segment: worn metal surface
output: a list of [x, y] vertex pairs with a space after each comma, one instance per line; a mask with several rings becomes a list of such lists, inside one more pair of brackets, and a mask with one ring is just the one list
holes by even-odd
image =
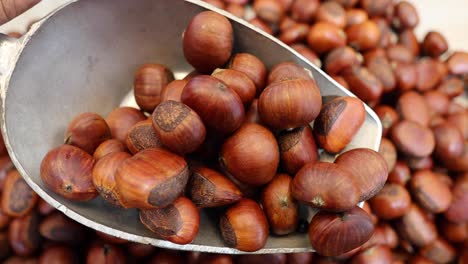
[[[148, 62], [162, 63], [175, 71], [178, 77], [192, 70], [184, 60], [181, 45], [181, 35], [190, 18], [197, 13], [210, 8], [205, 3], [195, 0], [179, 1], [127, 0], [81, 0], [67, 5], [39, 22], [19, 41], [0, 37], [0, 54], [3, 60], [0, 65], [1, 87], [2, 130], [8, 150], [15, 165], [31, 187], [45, 200], [68, 216], [89, 227], [121, 238], [166, 248], [235, 254], [239, 251], [225, 247], [217, 229], [217, 219], [206, 212], [202, 212], [201, 229], [195, 241], [188, 245], [178, 245], [159, 240], [138, 221], [137, 211], [112, 208], [98, 198], [91, 202], [81, 203], [66, 200], [48, 190], [41, 181], [39, 168], [42, 159], [48, 150], [62, 143], [65, 126], [75, 115], [87, 111], [93, 111], [105, 116], [121, 103], [128, 104], [132, 101], [125, 99], [131, 89], [134, 72], [140, 64]], [[253, 53], [265, 62], [268, 67], [283, 61], [294, 61], [309, 69], [316, 79], [323, 95], [352, 95], [347, 91], [341, 88], [332, 80], [287, 46], [255, 29], [251, 28], [245, 22], [217, 9], [233, 22], [235, 34], [235, 51]], [[363, 147], [377, 149], [380, 143], [381, 125], [373, 111], [366, 106], [367, 115], [364, 125], [348, 148]], [[284, 237], [270, 237], [265, 248], [255, 253], [299, 252], [312, 250], [306, 235], [295, 234]], [[333, 159], [322, 155], [322, 159]]]

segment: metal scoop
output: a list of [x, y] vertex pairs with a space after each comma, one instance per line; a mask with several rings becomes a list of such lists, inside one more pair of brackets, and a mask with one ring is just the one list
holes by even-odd
[[[106, 116], [111, 110], [122, 103], [129, 104], [128, 96], [133, 80], [133, 75], [138, 66], [147, 62], [161, 63], [173, 70], [177, 76], [182, 76], [192, 70], [183, 57], [181, 36], [190, 19], [200, 11], [213, 10], [227, 16], [233, 25], [235, 36], [235, 52], [248, 52], [256, 55], [269, 67], [284, 61], [293, 61], [310, 70], [315, 78], [323, 95], [354, 96], [286, 45], [237, 17], [197, 0], [140, 0], [136, 1], [120, 0], [82, 0], [66, 4], [34, 25], [21, 40], [11, 39], [3, 35], [0, 38], [0, 67], [2, 130], [7, 148], [15, 165], [30, 186], [46, 201], [71, 218], [89, 227], [120, 238], [165, 248], [234, 254], [242, 252], [225, 246], [218, 230], [217, 219], [202, 211], [200, 233], [190, 245], [179, 245], [158, 239], [139, 222], [137, 210], [114, 209], [99, 198], [89, 202], [73, 202], [60, 197], [46, 188], [40, 177], [40, 163], [45, 154], [51, 149], [63, 143], [64, 130], [69, 121], [79, 113], [90, 111]], [[382, 129], [378, 117], [370, 108], [366, 107], [367, 115], [364, 124], [347, 149], [362, 147], [378, 149]], [[265, 248], [255, 253], [271, 253], [312, 251], [307, 235], [298, 233], [282, 237], [270, 236]], [[322, 153], [321, 160], [333, 160], [334, 157]]]

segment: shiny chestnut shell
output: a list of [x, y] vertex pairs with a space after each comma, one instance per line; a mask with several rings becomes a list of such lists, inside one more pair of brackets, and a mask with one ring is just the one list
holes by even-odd
[[418, 123], [406, 120], [400, 122], [394, 126], [391, 132], [391, 138], [398, 150], [407, 155], [413, 157], [417, 157], [421, 158], [430, 155], [433, 151], [435, 147], [435, 140], [433, 132], [428, 128]]
[[224, 241], [227, 246], [235, 248], [239, 250], [251, 252], [256, 251], [264, 247], [268, 237], [268, 224], [266, 216], [258, 204], [252, 200], [248, 199], [243, 199], [227, 209], [225, 213], [221, 216], [219, 224], [222, 236]]
[[279, 150], [278, 145], [274, 136], [269, 130], [262, 126], [252, 123], [246, 123], [239, 130], [225, 141], [221, 149], [220, 160], [225, 169], [237, 179], [242, 182], [252, 185], [262, 185], [268, 182], [275, 176], [279, 162]]
[[111, 131], [112, 138], [114, 138], [124, 143], [127, 137], [129, 131], [135, 124], [139, 122], [147, 119], [143, 113], [136, 109], [131, 107], [120, 107], [111, 111], [107, 117], [106, 121]]
[[327, 23], [323, 22], [319, 22], [311, 25], [307, 38], [307, 43], [316, 53], [323, 54], [332, 50], [335, 48], [345, 46], [346, 44], [346, 35], [342, 29], [332, 24]]
[[72, 145], [80, 148], [84, 150], [90, 154], [92, 154], [99, 145], [103, 142], [111, 137], [111, 132], [109, 127], [104, 119], [99, 115], [95, 113], [86, 112], [88, 113], [83, 113], [75, 117], [69, 124], [66, 131], [64, 143]]
[[228, 68], [239, 71], [244, 73], [255, 83], [257, 96], [258, 96], [265, 87], [265, 84], [267, 75], [267, 71], [266, 67], [262, 61], [254, 55], [247, 53], [238, 53], [233, 55], [228, 64]]
[[12, 217], [20, 217], [25, 215], [29, 213], [35, 206], [38, 200], [38, 196], [30, 187], [22, 177], [17, 170], [13, 170], [7, 174], [4, 184], [3, 190], [1, 194], [1, 205], [3, 213], [4, 213]]
[[321, 211], [314, 216], [311, 221], [309, 227], [309, 238], [314, 249], [320, 254], [326, 256], [338, 256], [360, 246], [370, 239], [374, 230], [374, 226], [368, 214], [359, 207], [355, 207], [349, 211], [341, 213], [334, 213]]
[[290, 175], [295, 175], [299, 169], [303, 167], [307, 163], [312, 163], [318, 161], [318, 149], [313, 136], [312, 130], [310, 126], [306, 126], [287, 131], [283, 131], [277, 138], [279, 144], [281, 165]]
[[152, 148], [141, 151], [132, 157], [126, 160], [117, 168], [116, 177], [116, 192], [118, 195], [119, 203], [126, 208], [152, 209], [169, 205], [182, 193], [188, 180], [189, 174], [187, 163], [182, 157], [162, 149]]
[[98, 146], [93, 154], [93, 157], [97, 160], [98, 160], [108, 154], [115, 152], [123, 152], [127, 151], [127, 149], [125, 145], [120, 141], [116, 139], [110, 139], [103, 142]]
[[217, 69], [210, 75], [222, 81], [230, 88], [236, 92], [239, 96], [242, 102], [246, 108], [249, 106], [254, 99], [256, 94], [256, 88], [255, 84], [249, 76], [243, 72], [231, 69]]
[[[225, 64], [230, 58], [233, 46], [233, 29], [231, 24], [227, 18], [213, 11], [204, 11], [194, 16], [189, 23], [183, 35], [183, 49], [186, 60], [198, 71], [202, 73], [209, 73]], [[216, 34], [211, 33], [216, 31]]]
[[181, 95], [184, 88], [188, 81], [189, 80], [174, 80], [166, 85], [162, 90], [161, 93], [161, 102], [169, 100], [177, 101], [181, 101]]
[[416, 201], [426, 210], [433, 213], [440, 213], [448, 209], [452, 200], [452, 194], [448, 186], [442, 182], [442, 180], [429, 170], [420, 170], [413, 174], [409, 183], [410, 189]]
[[399, 235], [403, 238], [408, 240], [412, 244], [416, 246], [421, 247], [429, 244], [436, 239], [437, 233], [436, 225], [431, 221], [428, 217], [423, 210], [414, 204], [412, 204], [407, 212], [397, 221], [396, 225]]
[[354, 176], [343, 167], [333, 163], [318, 162], [316, 163], [309, 163], [303, 166], [296, 174], [291, 184], [291, 190], [293, 197], [302, 202], [306, 203], [312, 207], [332, 211], [336, 211], [340, 212], [352, 209], [358, 203], [360, 194], [359, 187], [356, 182]]
[[151, 119], [147, 119], [137, 123], [131, 127], [128, 133], [126, 141], [126, 145], [128, 149], [133, 155], [145, 149], [162, 147], [163, 144], [153, 128], [153, 124]]
[[387, 183], [376, 195], [369, 200], [373, 213], [381, 219], [394, 219], [402, 216], [409, 210], [411, 203], [411, 198], [409, 192], [403, 186], [393, 183]]
[[94, 158], [83, 150], [70, 145], [62, 145], [48, 152], [41, 162], [41, 178], [47, 187], [51, 190], [65, 198], [78, 201], [87, 201], [96, 197], [98, 193], [92, 182], [92, 170], [95, 163]]

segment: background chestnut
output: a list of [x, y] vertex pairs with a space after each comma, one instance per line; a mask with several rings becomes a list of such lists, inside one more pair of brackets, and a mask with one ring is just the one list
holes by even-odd
[[468, 221], [468, 209], [466, 205], [468, 204], [468, 175], [465, 174], [457, 178], [454, 185], [452, 189], [452, 193], [453, 197], [452, 202], [447, 210], [444, 214], [447, 219], [454, 222], [459, 223]]
[[356, 49], [361, 51], [371, 49], [377, 46], [381, 36], [381, 33], [376, 23], [371, 20], [367, 20], [359, 24], [352, 25], [346, 29], [347, 41], [348, 45]]
[[96, 149], [93, 155], [94, 159], [98, 160], [108, 154], [115, 152], [122, 152], [127, 151], [127, 149], [125, 145], [120, 141], [115, 139], [110, 139], [101, 143]]
[[80, 148], [84, 150], [90, 154], [92, 154], [99, 145], [104, 141], [111, 138], [111, 132], [109, 127], [104, 119], [99, 115], [95, 113], [88, 113], [83, 113], [75, 117], [69, 124], [66, 131], [64, 140], [65, 144], [69, 144]]
[[6, 214], [13, 217], [18, 217], [23, 216], [27, 214], [33, 209], [36, 204], [38, 200], [37, 194], [33, 191], [20, 174], [17, 170], [11, 170], [7, 175], [4, 184], [3, 190], [1, 194], [1, 199], [2, 213]]
[[[346, 35], [342, 29], [332, 24], [327, 23], [323, 22], [318, 22], [310, 27], [309, 33], [307, 37], [307, 43], [316, 53], [323, 54], [332, 50], [338, 47], [346, 46]], [[300, 0], [295, 2], [302, 1]]]
[[183, 103], [170, 100], [161, 103], [157, 106], [152, 115], [152, 122], [154, 130], [161, 143], [170, 150], [176, 153], [183, 154], [193, 152], [202, 144], [205, 139], [206, 133], [205, 127], [199, 115]]
[[162, 147], [163, 145], [160, 139], [156, 133], [151, 119], [147, 119], [137, 123], [131, 127], [128, 133], [126, 141], [126, 145], [128, 149], [131, 153], [135, 154], [144, 149]]
[[34, 254], [39, 248], [41, 244], [41, 239], [40, 235], [38, 231], [39, 218], [38, 214], [34, 210], [28, 214], [24, 216], [16, 218], [12, 221], [8, 230], [8, 236], [10, 243], [13, 252], [20, 256], [30, 256]]
[[235, 248], [244, 251], [252, 252], [263, 248], [266, 243], [268, 236], [268, 224], [266, 216], [258, 204], [252, 200], [244, 198], [237, 203], [228, 208], [225, 213], [221, 216], [219, 224], [223, 239], [227, 246]]
[[329, 2], [323, 2], [319, 7], [316, 14], [316, 21], [326, 22], [332, 24], [333, 24], [340, 28], [344, 28], [346, 25], [346, 15], [345, 10], [341, 5], [337, 3], [332, 1], [327, 1]]
[[400, 96], [398, 100], [396, 109], [399, 113], [402, 119], [415, 122], [421, 124], [419, 125], [427, 126], [429, 125], [430, 117], [430, 110], [424, 97], [416, 92], [414, 91], [409, 91], [404, 93]]
[[251, 103], [254, 99], [256, 94], [256, 88], [255, 84], [248, 75], [240, 71], [235, 70], [231, 69], [217, 69], [210, 75], [224, 82], [226, 85], [237, 93], [245, 107], [247, 108]]
[[422, 45], [424, 52], [430, 56], [434, 57], [438, 57], [444, 53], [448, 50], [448, 44], [446, 40], [442, 34], [438, 32], [434, 31], [429, 31], [424, 38]]
[[198, 233], [200, 222], [199, 212], [195, 205], [188, 199], [184, 197], [180, 197], [171, 204], [165, 207], [157, 209], [145, 210], [140, 210], [140, 219], [142, 223], [158, 237], [178, 244], [187, 244], [194, 240]]
[[435, 139], [433, 134], [431, 130], [415, 122], [405, 120], [400, 122], [394, 126], [391, 132], [391, 138], [398, 150], [407, 155], [414, 157], [425, 157], [431, 154], [435, 147]]
[[369, 204], [371, 205], [373, 213], [382, 219], [394, 219], [402, 216], [409, 210], [411, 203], [411, 198], [409, 192], [402, 186], [398, 184], [392, 183], [387, 183], [376, 195], [369, 200]]
[[414, 204], [412, 204], [407, 212], [397, 221], [396, 226], [399, 234], [402, 238], [406, 239], [413, 245], [420, 247], [424, 246], [429, 244], [436, 239], [437, 235], [436, 225], [431, 221], [428, 217], [423, 210]]
[[319, 6], [320, 2], [319, 0], [296, 0], [292, 3], [291, 8], [291, 17], [295, 20], [301, 22], [311, 22], [315, 16]]
[[382, 137], [380, 146], [378, 152], [385, 161], [388, 171], [394, 170], [393, 169], [397, 160], [397, 152], [396, 148], [393, 143], [389, 139], [385, 138], [383, 138]]
[[288, 174], [278, 174], [263, 189], [261, 198], [263, 209], [267, 217], [272, 232], [277, 235], [285, 235], [294, 232], [297, 228], [299, 216], [299, 209], [297, 201], [292, 196], [290, 186], [292, 179]]
[[72, 249], [68, 247], [64, 246], [50, 246], [45, 249], [39, 258], [38, 263], [39, 264], [53, 264], [57, 263], [66, 264], [78, 264], [78, 260], [76, 255]]
[[392, 252], [391, 252], [390, 248], [384, 245], [377, 245], [372, 247], [371, 247], [361, 251], [357, 254], [352, 257], [351, 263], [354, 264], [358, 264], [362, 263], [369, 264], [389, 264], [394, 263], [393, 260]]
[[278, 145], [274, 136], [269, 130], [262, 126], [252, 123], [246, 123], [239, 130], [225, 141], [222, 147], [220, 157], [220, 161], [223, 167], [238, 180], [244, 183], [252, 185], [262, 185], [268, 182], [275, 176], [279, 163], [279, 150]]
[[87, 252], [86, 261], [87, 264], [104, 264], [111, 263], [120, 264], [124, 264], [126, 261], [125, 255], [123, 251], [119, 246], [100, 242], [97, 242], [92, 245]]
[[362, 100], [366, 102], [370, 102], [374, 101], [379, 100], [382, 95], [383, 91], [383, 86], [379, 79], [365, 67], [355, 66], [348, 69], [343, 72], [342, 75], [345, 80], [349, 85], [352, 92]]
[[355, 207], [349, 211], [341, 213], [334, 213], [321, 211], [314, 216], [311, 221], [309, 227], [309, 238], [314, 249], [320, 254], [326, 256], [338, 256], [362, 245], [370, 238], [374, 230], [374, 226], [368, 214], [359, 207]]
[[279, 146], [280, 152], [281, 165], [285, 169], [287, 173], [294, 175], [307, 163], [312, 163], [318, 161], [318, 150], [310, 126], [306, 126], [287, 131], [283, 131], [277, 138]]
[[442, 160], [454, 158], [462, 155], [464, 148], [464, 138], [458, 127], [448, 122], [444, 122], [439, 124], [432, 127], [433, 132], [435, 137], [435, 145], [434, 154], [438, 156]]
[[[193, 17], [189, 23], [183, 35], [183, 49], [186, 60], [198, 71], [202, 73], [210, 73], [215, 69], [220, 67], [226, 63], [230, 58], [233, 46], [233, 30], [229, 20], [222, 15], [212, 11], [204, 11]], [[216, 34], [212, 34], [212, 32], [216, 32]]]
[[455, 248], [442, 238], [437, 238], [436, 240], [420, 249], [420, 254], [423, 256], [436, 263], [450, 263], [455, 260], [456, 255], [456, 251]]
[[374, 108], [374, 110], [379, 117], [380, 121], [381, 121], [383, 129], [383, 135], [384, 137], [393, 126], [395, 124], [399, 121], [399, 115], [392, 107], [385, 105], [381, 105]]
[[405, 29], [412, 28], [416, 27], [419, 22], [419, 16], [416, 9], [415, 8], [412, 4], [406, 1], [401, 1], [395, 5], [394, 15], [392, 23], [395, 28], [400, 29]]
[[147, 120], [144, 114], [136, 109], [131, 107], [119, 107], [110, 112], [106, 119], [106, 121], [111, 131], [112, 138], [118, 139], [124, 144], [128, 134], [131, 127], [140, 121]]
[[268, 23], [275, 24], [279, 22], [285, 13], [283, 5], [278, 1], [276, 0], [254, 0], [253, 3], [253, 9], [258, 17], [264, 21]]
[[452, 194], [448, 186], [442, 182], [442, 180], [429, 170], [421, 170], [414, 173], [411, 178], [410, 182], [410, 186], [413, 196], [418, 203], [422, 207], [429, 212], [436, 213], [440, 213], [448, 209], [452, 200]]
[[48, 152], [41, 162], [41, 167], [40, 171], [42, 180], [50, 190], [68, 199], [79, 201], [87, 201], [96, 197], [98, 193], [93, 184], [92, 179], [92, 170], [95, 162], [94, 158], [83, 150], [70, 145], [62, 145]]
[[73, 245], [78, 245], [87, 239], [87, 232], [86, 228], [82, 225], [72, 220], [59, 211], [57, 211], [44, 218], [37, 228], [41, 236], [51, 241]]
[[228, 68], [239, 71], [244, 73], [255, 83], [256, 89], [256, 93], [258, 96], [265, 87], [265, 84], [267, 75], [267, 71], [266, 67], [262, 61], [255, 56], [251, 54], [247, 53], [238, 53], [233, 55], [228, 64]]
[[132, 157], [124, 161], [117, 169], [115, 178], [116, 182], [115, 190], [120, 204], [125, 208], [129, 208], [152, 209], [169, 205], [180, 196], [184, 189], [189, 177], [188, 165], [183, 158], [166, 150], [155, 148], [151, 148], [139, 152]]
[[168, 84], [174, 80], [174, 76], [172, 72], [165, 66], [160, 64], [143, 64], [136, 72], [134, 78], [134, 93], [135, 99], [139, 107], [144, 111], [151, 113], [154, 109], [161, 101], [161, 97], [162, 89]]

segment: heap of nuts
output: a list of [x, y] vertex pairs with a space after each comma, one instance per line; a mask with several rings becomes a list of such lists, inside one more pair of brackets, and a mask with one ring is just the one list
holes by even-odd
[[[371, 214], [376, 227], [372, 238], [359, 250], [355, 250], [338, 258], [318, 258], [318, 262], [339, 263], [350, 259], [352, 263], [457, 263], [468, 263], [468, 112], [465, 104], [459, 99], [464, 93], [468, 72], [468, 53], [459, 51], [449, 52], [448, 42], [440, 32], [429, 31], [420, 42], [413, 31], [419, 22], [419, 16], [414, 6], [409, 1], [379, 0], [332, 0], [328, 1], [308, 0], [205, 0], [249, 21], [256, 26], [277, 37], [297, 51], [312, 63], [320, 67], [344, 87], [350, 90], [372, 107], [380, 118], [384, 129], [380, 152], [386, 160], [389, 171], [388, 180], [381, 191], [364, 205], [364, 209]], [[249, 10], [254, 10], [255, 17], [249, 17]]]
[[257, 251], [265, 246], [269, 234], [286, 235], [297, 231], [299, 223], [299, 203], [321, 210], [311, 221], [308, 232], [312, 247], [322, 255], [337, 256], [363, 245], [372, 235], [374, 228], [371, 216], [356, 205], [376, 195], [384, 185], [388, 174], [387, 164], [382, 156], [371, 149], [359, 148], [342, 153], [334, 163], [319, 162], [318, 147], [333, 155], [342, 152], [363, 124], [366, 114], [363, 102], [355, 97], [334, 97], [324, 104], [315, 80], [309, 71], [291, 62], [280, 63], [268, 71], [262, 61], [254, 55], [246, 53], [232, 54], [234, 42], [232, 25], [226, 17], [211, 11], [204, 11], [193, 17], [183, 34], [183, 54], [195, 70], [183, 80], [175, 80], [172, 72], [162, 64], [145, 64], [136, 71], [134, 82], [134, 97], [141, 110], [129, 107], [121, 107], [114, 110], [105, 119], [96, 113], [81, 113], [70, 122], [65, 133], [65, 143], [46, 154], [41, 165], [41, 178], [49, 189], [68, 199], [76, 201], [89, 201], [99, 195], [106, 201], [117, 207], [139, 209], [140, 222], [158, 237], [180, 245], [190, 243], [196, 238], [200, 223], [199, 210], [222, 207], [219, 223], [220, 233], [226, 245], [244, 251]]

